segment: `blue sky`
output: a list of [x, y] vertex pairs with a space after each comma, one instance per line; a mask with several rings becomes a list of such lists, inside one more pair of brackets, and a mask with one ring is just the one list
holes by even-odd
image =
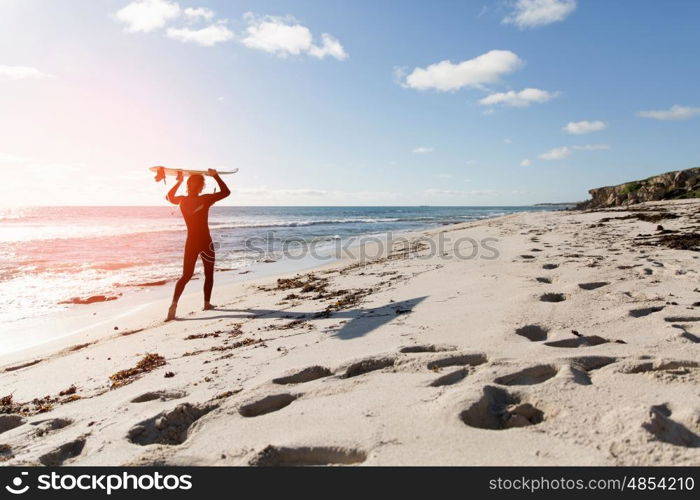
[[4, 174], [2, 204], [161, 204], [163, 187], [152, 182], [145, 167], [157, 164], [188, 168], [239, 167], [242, 171], [231, 179], [234, 205], [511, 205], [584, 199], [588, 189], [700, 164], [700, 101], [696, 83], [700, 81], [699, 2], [692, 0], [647, 0], [365, 1], [65, 0], [4, 0], [0, 7], [0, 169]]

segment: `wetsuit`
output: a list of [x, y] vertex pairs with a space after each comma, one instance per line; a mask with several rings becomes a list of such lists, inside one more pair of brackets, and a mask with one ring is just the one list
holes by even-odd
[[221, 189], [219, 193], [194, 196], [168, 196], [169, 201], [179, 205], [187, 227], [187, 237], [184, 252], [182, 275], [176, 284], [173, 299], [176, 303], [193, 274], [197, 258], [201, 255], [205, 275], [204, 288], [204, 302], [209, 304], [213, 285], [215, 254], [214, 245], [209, 231], [208, 220], [209, 208], [216, 202], [230, 195], [230, 191], [218, 175], [214, 177]]

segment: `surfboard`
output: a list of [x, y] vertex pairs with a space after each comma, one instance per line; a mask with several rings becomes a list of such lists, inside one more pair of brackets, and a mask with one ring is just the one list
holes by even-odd
[[[177, 176], [181, 172], [186, 175], [193, 175], [197, 174], [202, 175], [207, 175], [207, 170], [182, 169], [163, 167], [165, 166], [154, 166], [149, 168], [150, 171], [156, 173], [156, 177], [155, 178], [156, 182], [164, 179], [166, 175], [173, 176]], [[217, 170], [218, 175], [224, 175], [235, 174], [240, 169], [236, 168], [228, 171]]]

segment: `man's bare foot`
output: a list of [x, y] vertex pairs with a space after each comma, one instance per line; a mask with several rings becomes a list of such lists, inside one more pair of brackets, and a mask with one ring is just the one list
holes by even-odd
[[207, 302], [206, 304], [205, 302], [203, 309], [204, 311], [209, 310], [213, 310], [217, 307], [215, 305], [211, 305], [213, 304]]
[[175, 319], [176, 317], [176, 312], [177, 304], [171, 304], [171, 305], [168, 310], [168, 314], [166, 320], [166, 321], [170, 321]]

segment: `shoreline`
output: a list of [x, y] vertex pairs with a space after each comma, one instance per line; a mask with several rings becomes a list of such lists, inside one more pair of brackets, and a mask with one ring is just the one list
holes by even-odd
[[[99, 340], [99, 335], [93, 331], [111, 323], [116, 327], [121, 319], [132, 315], [145, 308], [166, 307], [176, 280], [168, 280], [161, 286], [135, 286], [131, 291], [125, 286], [104, 292], [105, 296], [115, 298], [91, 303], [73, 303], [65, 310], [57, 311], [41, 316], [25, 318], [5, 324], [3, 336], [16, 341], [8, 340], [4, 343], [4, 350], [0, 354], [0, 367], [9, 362], [15, 362], [24, 355], [31, 356], [35, 354], [35, 349], [44, 354], [63, 347], [72, 341], [79, 342]], [[286, 256], [271, 262], [260, 260], [250, 265], [237, 269], [216, 270], [214, 296], [219, 289], [224, 290], [233, 285], [274, 277], [281, 277], [314, 269], [320, 269], [349, 258], [332, 256], [330, 244], [320, 250], [327, 255], [315, 257], [309, 254], [297, 261]], [[452, 224], [429, 225], [421, 229], [403, 231], [360, 234], [347, 239], [372, 239], [384, 241], [390, 236], [409, 238], [430, 231], [438, 231], [445, 227], [456, 226], [506, 217], [511, 214], [494, 217], [488, 217]], [[202, 292], [194, 287], [201, 283], [202, 276], [199, 263], [195, 275], [182, 296], [182, 301], [193, 302]], [[26, 341], [28, 330], [31, 336], [44, 329], [46, 323], [51, 323], [53, 330], [60, 330], [49, 337], [38, 336], [34, 341]], [[151, 326], [155, 323], [140, 326], [127, 322], [129, 330]], [[361, 243], [356, 241], [347, 248], [351, 250], [356, 249]], [[117, 290], [125, 290], [117, 295], [112, 294]], [[81, 340], [78, 335], [88, 332]], [[96, 322], [93, 316], [99, 316]]]
[[[1, 378], [18, 424], [0, 435], [10, 452], [2, 461], [8, 465], [47, 464], [61, 447], [71, 442], [75, 451], [52, 465], [260, 465], [272, 462], [389, 465], [692, 465], [700, 460], [700, 424], [693, 418], [700, 372], [700, 292], [698, 288], [698, 252], [671, 248], [660, 239], [696, 231], [700, 201], [652, 203], [597, 212], [526, 212], [409, 233], [412, 245], [388, 249], [382, 256], [365, 264], [344, 260], [307, 270], [231, 283], [214, 291], [221, 307], [205, 313], [197, 310], [199, 290], [183, 297], [180, 321], [164, 323], [153, 315], [160, 305], [146, 304], [117, 330], [93, 339], [88, 331], [57, 345], [31, 349], [13, 360], [2, 359]], [[480, 243], [475, 259], [459, 258], [455, 248], [445, 247], [440, 255], [428, 244], [442, 238]], [[69, 423], [36, 436], [35, 425], [58, 420]], [[661, 219], [653, 222], [627, 215], [650, 210]], [[498, 257], [490, 258], [483, 241], [495, 237]], [[162, 417], [170, 424], [156, 429], [151, 423]], [[671, 233], [658, 234], [658, 224]]]
[[[0, 266], [0, 306], [3, 325], [54, 312], [68, 311], [67, 306], [116, 300], [122, 295], [129, 295], [141, 285], [179, 279], [186, 230], [180, 216], [172, 208], [161, 206], [149, 210], [144, 207], [32, 208], [22, 209], [0, 221], [1, 242], [0, 251], [14, 257]], [[311, 245], [321, 253], [324, 247], [334, 248], [335, 239], [347, 239], [359, 234], [377, 234], [418, 230], [447, 221], [463, 221], [518, 210], [527, 210], [531, 207], [503, 208], [456, 207], [451, 209], [437, 209], [410, 207], [328, 209], [312, 207], [262, 208], [240, 207], [214, 207], [211, 230], [220, 246], [217, 257], [218, 269], [243, 269], [287, 248], [291, 250], [298, 245]], [[230, 273], [219, 273], [228, 282]], [[302, 267], [294, 262], [291, 267]], [[79, 223], [74, 229], [72, 221]]]

